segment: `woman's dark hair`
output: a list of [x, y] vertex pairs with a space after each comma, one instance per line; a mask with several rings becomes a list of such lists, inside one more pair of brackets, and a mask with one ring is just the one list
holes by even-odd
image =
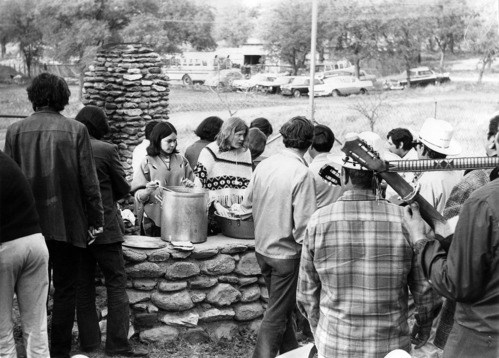
[[281, 127], [280, 132], [283, 137], [283, 142], [286, 148], [293, 148], [301, 150], [305, 150], [309, 148], [312, 143], [314, 134], [314, 126], [306, 117], [302, 116], [298, 116], [292, 118]]
[[269, 121], [266, 118], [261, 117], [254, 119], [250, 124], [250, 128], [257, 128], [261, 130], [264, 133], [266, 137], [269, 137], [273, 132], [273, 128]]
[[149, 140], [151, 135], [152, 131], [157, 124], [161, 122], [155, 121], [151, 121], [147, 123], [144, 130], [145, 139]]
[[27, 89], [28, 98], [32, 104], [33, 110], [36, 110], [43, 107], [49, 107], [58, 112], [62, 111], [69, 102], [69, 100], [71, 93], [65, 80], [58, 76], [48, 73], [42, 73], [35, 77]]
[[[177, 130], [175, 128], [171, 123], [167, 122], [160, 122], [154, 127], [151, 133], [150, 138], [150, 143], [147, 149], [147, 154], [150, 156], [158, 156], [162, 152], [161, 145], [161, 140], [167, 137], [173, 133], [177, 134]], [[177, 151], [176, 147], [173, 153], [178, 153], [178, 149]]]
[[245, 141], [243, 145], [244, 149], [248, 147], [248, 140], [247, 136], [249, 129], [245, 122], [241, 118], [237, 117], [231, 117], [224, 122], [216, 138], [220, 153], [228, 151], [232, 149], [232, 140], [236, 132], [243, 131], [245, 132]]
[[222, 127], [223, 121], [222, 119], [216, 116], [211, 116], [206, 118], [199, 124], [194, 133], [203, 140], [206, 140], [212, 142], [215, 140], [216, 136], [219, 132], [221, 127]]
[[312, 144], [312, 148], [316, 150], [317, 152], [322, 153], [329, 153], [333, 146], [335, 138], [333, 131], [327, 126], [318, 124], [314, 128], [314, 136]]

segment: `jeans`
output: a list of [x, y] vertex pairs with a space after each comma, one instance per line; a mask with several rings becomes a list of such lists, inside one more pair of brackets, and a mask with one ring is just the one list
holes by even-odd
[[272, 358], [276, 357], [278, 353], [283, 354], [298, 347], [298, 343], [295, 336], [295, 330], [293, 316], [293, 311], [296, 305], [296, 293], [300, 259], [273, 259], [256, 253], [257, 260], [262, 272], [269, 294], [269, 299], [267, 308], [259, 331], [253, 358]]
[[444, 358], [471, 358], [475, 357], [484, 358], [497, 358], [499, 355], [499, 336], [482, 333], [476, 331], [462, 326], [456, 322], [454, 322], [452, 330], [445, 345], [443, 355]]
[[51, 330], [51, 337], [50, 352], [52, 358], [69, 358], [71, 349], [72, 337], [72, 329], [74, 324], [76, 295], [76, 286], [78, 274], [78, 262], [80, 249], [66, 242], [62, 242], [53, 240], [48, 240], [47, 245], [50, 257], [50, 267], [52, 270], [52, 280], [54, 288]]
[[127, 351], [131, 348], [128, 341], [129, 317], [129, 303], [126, 291], [126, 277], [121, 242], [107, 244], [94, 244], [81, 251], [80, 260], [80, 270], [77, 294], [77, 318], [81, 349], [88, 351], [99, 347], [101, 342], [101, 336], [95, 301], [95, 270], [97, 263], [104, 276], [107, 293], [107, 304], [108, 308], [107, 323], [106, 352], [113, 353]]
[[48, 291], [48, 263], [49, 257], [44, 237], [40, 234], [34, 234], [0, 244], [0, 357], [13, 358], [17, 357], [14, 339], [12, 312], [14, 292], [17, 296], [23, 333], [23, 339], [28, 358], [48, 358], [49, 354], [47, 330], [47, 317], [46, 302]]

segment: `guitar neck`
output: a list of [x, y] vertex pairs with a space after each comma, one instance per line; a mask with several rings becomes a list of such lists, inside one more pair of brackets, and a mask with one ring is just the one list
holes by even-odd
[[389, 161], [387, 170], [390, 172], [407, 172], [430, 171], [459, 170], [493, 168], [499, 165], [499, 157], [468, 157], [466, 158], [429, 159], [415, 160], [405, 160]]
[[[377, 173], [402, 197], [400, 198], [405, 198], [409, 196], [414, 192], [414, 188], [401, 177], [398, 173], [386, 172]], [[416, 201], [419, 205], [420, 210], [422, 218], [434, 229], [434, 221], [443, 221], [444, 219], [442, 215], [427, 201], [418, 193], [413, 199], [413, 201]]]

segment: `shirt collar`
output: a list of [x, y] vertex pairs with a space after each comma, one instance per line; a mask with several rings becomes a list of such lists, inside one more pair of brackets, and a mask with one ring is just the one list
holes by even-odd
[[303, 156], [299, 155], [296, 151], [286, 148], [285, 147], [282, 151], [283, 155], [295, 158], [308, 167], [308, 163], [306, 161]]
[[342, 196], [340, 200], [347, 201], [372, 201], [377, 200], [376, 196], [377, 195], [373, 194], [372, 190], [362, 189], [355, 189], [353, 190], [349, 190], [345, 192]]
[[314, 157], [312, 161], [320, 161], [327, 160], [327, 158], [330, 153], [319, 153], [315, 158]]

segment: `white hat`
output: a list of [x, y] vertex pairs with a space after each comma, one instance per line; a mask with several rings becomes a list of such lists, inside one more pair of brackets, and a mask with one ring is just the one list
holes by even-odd
[[419, 133], [419, 140], [426, 146], [436, 152], [447, 155], [458, 155], [461, 151], [461, 146], [452, 138], [454, 130], [451, 124], [446, 121], [432, 118], [427, 118], [423, 124]]
[[[377, 134], [373, 132], [366, 131], [359, 134], [357, 133], [348, 133], [344, 136], [346, 141], [353, 140], [357, 138], [361, 139], [375, 151], [380, 157], [383, 160], [396, 159], [394, 158], [389, 158], [391, 154], [386, 148], [384, 144], [384, 140]], [[333, 163], [337, 164], [346, 168], [360, 170], [370, 170], [363, 166], [350, 156], [344, 155], [332, 155], [328, 156], [328, 160], [332, 161]]]
[[387, 354], [384, 358], [410, 358], [411, 356], [409, 353], [403, 350], [399, 349], [395, 349]]

